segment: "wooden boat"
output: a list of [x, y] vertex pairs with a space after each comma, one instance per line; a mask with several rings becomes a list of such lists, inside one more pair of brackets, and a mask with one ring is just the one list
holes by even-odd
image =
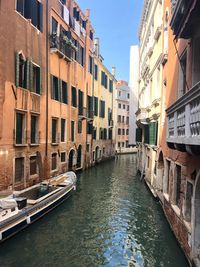
[[12, 195], [6, 198], [0, 199], [0, 242], [4, 241], [36, 221], [67, 199], [76, 188], [76, 176], [74, 172], [68, 172], [63, 174], [37, 185], [33, 186], [21, 191], [14, 191]]

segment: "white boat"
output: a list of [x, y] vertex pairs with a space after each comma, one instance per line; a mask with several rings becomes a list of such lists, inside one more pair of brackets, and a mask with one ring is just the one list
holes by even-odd
[[63, 174], [37, 185], [33, 186], [21, 191], [14, 191], [12, 195], [6, 198], [0, 199], [0, 242], [4, 241], [36, 221], [67, 199], [76, 188], [76, 174], [73, 172], [68, 172]]

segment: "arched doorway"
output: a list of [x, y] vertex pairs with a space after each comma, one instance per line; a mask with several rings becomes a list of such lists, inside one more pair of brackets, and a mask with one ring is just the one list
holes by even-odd
[[80, 144], [77, 151], [77, 168], [81, 168], [82, 166], [82, 147]]
[[163, 152], [161, 151], [159, 155], [157, 166], [157, 171], [156, 186], [158, 191], [161, 192], [163, 191], [163, 186], [164, 170], [164, 161]]
[[197, 176], [197, 181], [195, 187], [194, 197], [192, 217], [193, 219], [192, 225], [193, 231], [192, 230], [193, 237], [192, 235], [193, 247], [192, 245], [193, 257], [195, 259], [199, 259], [200, 257], [200, 172]]
[[68, 169], [70, 171], [74, 170], [75, 164], [76, 166], [75, 161], [75, 151], [76, 150], [72, 149], [69, 154]]
[[95, 150], [95, 160], [98, 160], [100, 156], [99, 155], [99, 146], [97, 146]]

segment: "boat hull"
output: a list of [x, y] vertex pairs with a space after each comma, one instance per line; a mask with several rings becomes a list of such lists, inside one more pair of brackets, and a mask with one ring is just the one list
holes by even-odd
[[10, 226], [8, 221], [7, 223], [6, 221], [6, 225], [2, 224], [2, 228], [0, 225], [0, 242], [2, 242], [6, 240], [11, 237], [41, 218], [42, 217], [65, 201], [68, 198], [72, 195], [72, 191], [74, 191], [74, 187], [70, 187], [72, 188], [64, 189], [66, 188], [63, 189], [54, 196], [53, 196], [49, 199], [33, 206], [32, 208], [28, 208], [28, 209], [22, 212], [22, 214], [16, 215], [14, 219], [10, 222]]

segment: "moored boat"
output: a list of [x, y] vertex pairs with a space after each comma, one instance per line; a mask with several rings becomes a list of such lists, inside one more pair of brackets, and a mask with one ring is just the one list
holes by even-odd
[[37, 185], [33, 186], [21, 191], [14, 191], [12, 195], [6, 198], [0, 199], [0, 242], [4, 241], [36, 221], [67, 199], [76, 188], [76, 176], [74, 172], [68, 172], [63, 174]]

